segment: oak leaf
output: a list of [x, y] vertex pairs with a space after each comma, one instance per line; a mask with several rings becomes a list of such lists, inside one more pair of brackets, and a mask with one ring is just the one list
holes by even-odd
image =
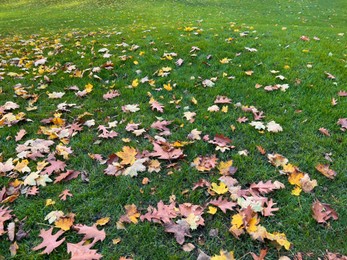
[[45, 250], [40, 254], [49, 254], [56, 248], [62, 244], [65, 240], [65, 238], [62, 239], [58, 241], [58, 238], [65, 232], [61, 230], [60, 230], [55, 234], [54, 235], [52, 234], [53, 228], [52, 226], [51, 228], [47, 230], [41, 229], [39, 237], [43, 238], [43, 241], [37, 246], [33, 248], [34, 251], [41, 250], [39, 249], [45, 248]]
[[330, 179], [334, 179], [335, 178], [337, 174], [334, 170], [330, 169], [330, 166], [329, 165], [317, 164], [315, 168], [321, 173], [325, 176]]
[[96, 252], [98, 251], [90, 248], [94, 245], [92, 244], [84, 244], [84, 241], [82, 241], [76, 244], [71, 243], [67, 243], [67, 250], [71, 255], [71, 260], [98, 260], [102, 258], [102, 255]]
[[338, 219], [338, 215], [335, 210], [332, 209], [330, 205], [325, 203], [321, 203], [317, 198], [313, 203], [312, 206], [313, 218], [319, 223], [326, 223], [330, 218], [334, 218], [332, 219], [336, 220]]
[[209, 204], [216, 206], [221, 209], [223, 213], [226, 213], [226, 210], [233, 210], [233, 206], [234, 208], [237, 204], [238, 203], [227, 201], [229, 200], [225, 198], [225, 199], [221, 196], [216, 199], [209, 201]]
[[91, 245], [93, 245], [97, 242], [99, 241], [103, 241], [106, 237], [106, 234], [104, 230], [98, 230], [97, 226], [95, 223], [93, 226], [89, 226], [80, 224], [77, 224], [72, 227], [78, 231], [78, 234], [80, 234], [84, 235], [83, 241], [85, 241], [89, 239], [93, 239]]

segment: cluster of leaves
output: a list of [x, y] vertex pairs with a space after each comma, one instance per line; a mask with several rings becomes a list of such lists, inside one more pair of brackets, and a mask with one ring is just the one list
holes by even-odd
[[[118, 229], [126, 228], [125, 223], [137, 224], [139, 220], [161, 224], [166, 232], [173, 234], [177, 242], [187, 251], [194, 250], [194, 244], [185, 243], [193, 231], [204, 227], [206, 217], [220, 211], [230, 220], [229, 232], [238, 239], [246, 233], [253, 239], [290, 250], [291, 244], [284, 233], [268, 231], [261, 223], [264, 218], [272, 217], [278, 209], [273, 199], [266, 195], [276, 190], [286, 188], [282, 182], [272, 180], [253, 182], [242, 186], [236, 177], [237, 169], [230, 158], [228, 153], [237, 148], [230, 137], [230, 133], [219, 132], [217, 128], [215, 133], [197, 129], [186, 130], [185, 125], [193, 128], [196, 121], [205, 114], [199, 110], [199, 98], [184, 96], [172, 75], [187, 64], [185, 60], [203, 56], [201, 48], [192, 45], [185, 55], [166, 51], [160, 56], [152, 41], [148, 45], [146, 51], [133, 42], [129, 44], [122, 40], [112, 48], [107, 44], [97, 45], [94, 38], [97, 33], [72, 32], [49, 39], [35, 35], [27, 39], [8, 39], [15, 47], [5, 44], [0, 52], [2, 58], [0, 80], [13, 85], [1, 91], [7, 98], [14, 94], [17, 102], [8, 100], [0, 106], [0, 131], [15, 127], [20, 127], [13, 137], [8, 134], [8, 141], [15, 140], [15, 149], [0, 159], [0, 176], [9, 180], [0, 190], [0, 200], [2, 204], [15, 202], [20, 196], [37, 196], [45, 186], [68, 182], [80, 177], [83, 182], [89, 183], [88, 172], [70, 167], [70, 159], [75, 156], [73, 142], [86, 132], [93, 135], [95, 146], [114, 139], [125, 143], [120, 150], [107, 154], [93, 153], [93, 146], [88, 147], [89, 157], [105, 166], [104, 172], [107, 178], [123, 176], [136, 177], [145, 172], [156, 173], [180, 169], [185, 165], [190, 165], [191, 169], [209, 175], [195, 183], [191, 190], [203, 189], [205, 203], [195, 204], [188, 201], [179, 204], [173, 195], [166, 205], [161, 199], [156, 206], [149, 205], [146, 212], [139, 211], [135, 204], [124, 205], [126, 214], [120, 217], [116, 224]], [[39, 231], [43, 242], [32, 249], [36, 250], [45, 249], [42, 253], [48, 254], [64, 243], [67, 237], [59, 238], [69, 231], [77, 235], [85, 235], [79, 243], [67, 242], [67, 250], [73, 259], [99, 259], [103, 256], [92, 247], [106, 238], [106, 230], [98, 230], [97, 225], [106, 225], [108, 220], [103, 219], [91, 226], [75, 223], [75, 213], [52, 210], [44, 217], [51, 227]], [[211, 98], [209, 106], [205, 109], [209, 115], [220, 114], [228, 115], [229, 110], [242, 111], [248, 116], [239, 117], [235, 122], [241, 124], [247, 122], [262, 134], [266, 131], [273, 135], [283, 131], [282, 126], [271, 119], [263, 122], [266, 113], [253, 106], [244, 105], [221, 93]], [[281, 173], [287, 175], [290, 184], [295, 185], [292, 195], [299, 196], [301, 191], [310, 192], [318, 185], [316, 180], [311, 180], [309, 175], [290, 163], [280, 154], [267, 154], [268, 158], [273, 165], [281, 168]], [[11, 254], [15, 255], [18, 248], [17, 242], [30, 235], [22, 229], [26, 221], [15, 219], [15, 206], [0, 206], [0, 237], [7, 233], [11, 243]], [[338, 216], [331, 206], [316, 200], [312, 206], [313, 216], [319, 223], [326, 223], [331, 218], [337, 220]], [[205, 78], [191, 76], [193, 87], [203, 90], [216, 87], [222, 79], [214, 76]], [[107, 115], [92, 114], [83, 108], [93, 100], [98, 100], [101, 104], [115, 106]], [[138, 67], [146, 55], [150, 58], [156, 57], [164, 62], [145, 75]], [[123, 75], [123, 84], [110, 82], [109, 78], [120, 78], [114, 70], [119, 67], [136, 68], [134, 76]], [[198, 154], [195, 158], [186, 157], [186, 150], [199, 145], [209, 146], [210, 154]], [[49, 99], [55, 107], [46, 115], [40, 116], [40, 101], [44, 99]], [[136, 103], [128, 103], [126, 92], [136, 94], [147, 90], [147, 97]], [[65, 52], [71, 51], [64, 43], [78, 50], [78, 56], [76, 60], [63, 63]], [[315, 168], [332, 180], [337, 174], [327, 165], [320, 164]], [[56, 89], [53, 84], [65, 75], [76, 84]], [[272, 83], [264, 87], [264, 91], [288, 90], [290, 85]], [[202, 32], [201, 28], [188, 26], [181, 29], [183, 33], [199, 36]], [[77, 61], [86, 57], [101, 63], [86, 68]], [[140, 113], [151, 113], [156, 116], [156, 120], [141, 122]], [[60, 200], [65, 201], [74, 194], [65, 188], [59, 195]], [[234, 253], [222, 251], [220, 257], [216, 256], [210, 259], [232, 259]], [[173, 136], [176, 131], [185, 131], [186, 139], [175, 140]], [[226, 57], [214, 62], [226, 67], [233, 60]], [[347, 128], [347, 118], [340, 118], [337, 123], [344, 132]], [[252, 55], [259, 51], [251, 47], [243, 47], [242, 51]], [[212, 55], [207, 55], [205, 63], [209, 66], [213, 61]], [[46, 207], [56, 204], [52, 199], [46, 199]], [[287, 80], [283, 75], [276, 75], [273, 80]], [[247, 70], [242, 73], [248, 77], [253, 76], [253, 71]], [[239, 38], [248, 37], [249, 31], [239, 33]], [[34, 130], [29, 127], [32, 121], [40, 125]], [[248, 150], [239, 150], [238, 155], [247, 156]], [[229, 82], [236, 77], [223, 73]], [[225, 44], [233, 44], [235, 38], [228, 38]], [[145, 186], [151, 181], [144, 177], [142, 182]], [[258, 145], [259, 152], [264, 155], [266, 151]], [[133, 139], [142, 145], [134, 148]], [[329, 135], [328, 130], [321, 128], [321, 133]], [[338, 95], [342, 97], [347, 96], [342, 90]], [[58, 104], [53, 103], [64, 98], [66, 100]], [[184, 102], [192, 105], [182, 108]], [[101, 31], [99, 36], [110, 33]], [[151, 50], [154, 54], [146, 54], [147, 50]], [[27, 118], [27, 114], [31, 114], [33, 119]], [[168, 120], [177, 116], [179, 120]], [[329, 72], [328, 79], [334, 79]], [[236, 127], [231, 125], [231, 130], [235, 131]], [[34, 85], [29, 85], [28, 80], [32, 81]], [[91, 41], [82, 42], [84, 38]]]

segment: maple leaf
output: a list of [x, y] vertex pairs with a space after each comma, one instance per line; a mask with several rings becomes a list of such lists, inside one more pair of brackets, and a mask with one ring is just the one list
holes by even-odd
[[80, 174], [82, 172], [72, 170], [68, 170], [64, 173], [60, 173], [55, 179], [54, 184], [57, 183], [61, 182], [62, 181], [67, 181], [77, 178]]
[[33, 248], [34, 251], [41, 250], [39, 249], [45, 248], [45, 250], [40, 254], [49, 254], [56, 248], [62, 244], [65, 240], [65, 238], [62, 239], [58, 241], [58, 238], [65, 232], [61, 230], [60, 230], [55, 234], [54, 235], [52, 234], [53, 228], [52, 226], [51, 228], [47, 230], [42, 229], [41, 228], [39, 237], [43, 238], [43, 242], [37, 246]]
[[0, 162], [0, 173], [4, 173], [12, 171], [15, 167], [13, 164], [13, 160], [14, 159], [10, 158], [4, 163]]
[[268, 154], [267, 156], [268, 158], [270, 163], [276, 167], [282, 166], [282, 167], [288, 163], [288, 159], [283, 156], [280, 154]]
[[102, 258], [102, 255], [96, 252], [98, 251], [90, 248], [94, 245], [92, 244], [84, 244], [84, 241], [82, 241], [76, 244], [71, 243], [67, 243], [67, 250], [71, 255], [71, 260], [98, 260]]
[[313, 215], [312, 215], [315, 220], [319, 223], [324, 223], [331, 218], [332, 218], [335, 220], [339, 219], [338, 218], [338, 215], [335, 210], [332, 209], [330, 205], [325, 203], [321, 203], [317, 198], [313, 203], [311, 208], [312, 208]]
[[139, 105], [137, 104], [132, 104], [134, 105], [129, 104], [128, 105], [122, 106], [122, 111], [126, 113], [130, 113], [128, 112], [134, 113], [140, 110]]
[[62, 98], [65, 94], [65, 92], [53, 92], [51, 93], [47, 93], [49, 99], [58, 99]]
[[237, 204], [238, 203], [228, 201], [228, 199], [223, 199], [223, 197], [221, 196], [216, 199], [209, 201], [209, 204], [216, 206], [221, 209], [223, 213], [226, 213], [226, 210], [233, 210], [233, 206], [234, 208]]
[[195, 120], [196, 113], [194, 112], [186, 111], [188, 112], [184, 112], [184, 117], [191, 123], [193, 123]]
[[152, 142], [153, 146], [154, 152], [150, 153], [150, 156], [157, 157], [160, 159], [168, 160], [172, 160], [180, 158], [184, 156], [183, 152], [182, 150], [178, 148], [178, 149], [173, 148], [171, 144], [167, 143], [163, 143], [159, 144], [156, 142]]
[[66, 216], [64, 216], [60, 218], [56, 221], [55, 222], [55, 227], [60, 228], [60, 229], [65, 231], [70, 230], [71, 226], [73, 225], [75, 214], [71, 213]]
[[21, 140], [27, 132], [26, 131], [25, 129], [21, 129], [16, 135], [15, 137], [15, 141], [17, 142]]
[[201, 140], [201, 137], [200, 136], [202, 132], [197, 130], [196, 128], [194, 129], [188, 134], [187, 138], [191, 140]]
[[194, 167], [199, 171], [209, 171], [214, 168], [216, 167], [217, 159], [216, 155], [212, 155], [214, 156], [200, 156], [194, 159], [192, 166], [196, 166]]
[[175, 238], [178, 244], [179, 243], [181, 245], [184, 243], [185, 239], [185, 237], [191, 237], [189, 230], [190, 226], [189, 225], [186, 221], [181, 221], [178, 223], [171, 223], [173, 222], [164, 225], [165, 229], [165, 232], [172, 233], [174, 233]]
[[80, 234], [84, 235], [83, 241], [85, 241], [89, 239], [93, 239], [91, 245], [93, 245], [97, 242], [99, 241], [103, 241], [106, 237], [106, 233], [105, 233], [104, 229], [100, 230], [97, 229], [97, 225], [95, 223], [93, 226], [89, 226], [80, 224], [77, 224], [72, 227], [78, 231], [78, 234]]
[[117, 152], [116, 154], [118, 157], [122, 159], [123, 160], [119, 163], [123, 165], [129, 165], [127, 164], [133, 165], [136, 160], [135, 156], [137, 155], [137, 151], [133, 147], [125, 146], [124, 145], [121, 152]]
[[253, 121], [250, 123], [248, 123], [252, 126], [256, 128], [254, 129], [261, 130], [265, 130], [265, 126], [263, 122]]
[[230, 160], [225, 162], [220, 162], [220, 163], [217, 168], [218, 168], [218, 169], [220, 173], [220, 174], [225, 175], [232, 175], [236, 173], [237, 169], [237, 168], [232, 166], [233, 162], [234, 161]]
[[318, 185], [316, 180], [310, 180], [310, 178], [308, 174], [305, 174], [300, 180], [300, 186], [298, 187], [302, 188], [303, 191], [307, 193], [310, 192]]
[[4, 234], [5, 233], [4, 228], [4, 223], [12, 218], [11, 212], [13, 211], [8, 209], [10, 208], [8, 207], [1, 206], [0, 209], [0, 236]]
[[121, 95], [120, 94], [117, 90], [111, 90], [109, 91], [105, 94], [103, 95], [103, 99], [107, 100], [112, 99]]
[[340, 118], [337, 123], [337, 124], [341, 126], [341, 130], [344, 131], [346, 131], [347, 129], [347, 118]]
[[166, 127], [172, 123], [172, 121], [168, 121], [164, 120], [165, 121], [157, 121], [153, 123], [152, 122], [151, 128], [156, 129], [162, 131], [169, 131], [169, 128]]
[[217, 193], [218, 194], [226, 194], [224, 193], [228, 192], [228, 187], [222, 182], [221, 181], [219, 185], [215, 184], [217, 183], [212, 183], [211, 186], [211, 190]]
[[317, 164], [315, 168], [321, 173], [325, 176], [330, 179], [334, 179], [335, 178], [337, 174], [334, 170], [330, 169], [330, 166], [329, 165]]
[[121, 216], [119, 220], [119, 222], [124, 223], [122, 222], [128, 223], [132, 223], [136, 224], [138, 223], [138, 219], [140, 216], [140, 214], [137, 209], [136, 205], [132, 204], [130, 205], [125, 205], [124, 207], [126, 211], [126, 214]]
[[266, 126], [268, 131], [271, 132], [277, 133], [278, 132], [282, 132], [283, 130], [283, 128], [278, 124], [274, 121], [270, 121]]
[[151, 99], [149, 102], [151, 105], [152, 110], [156, 110], [161, 113], [162, 113], [165, 111], [163, 110], [164, 106], [162, 104], [152, 98]]
[[41, 174], [45, 174], [50, 175], [54, 172], [55, 173], [59, 172], [64, 170], [66, 166], [66, 163], [64, 161], [58, 160], [49, 160], [50, 166], [46, 167], [41, 173]]
[[234, 256], [234, 252], [232, 251], [229, 252], [221, 250], [219, 255], [215, 255], [210, 258], [210, 260], [235, 260]]
[[168, 205], [165, 205], [162, 200], [160, 200], [157, 205], [157, 209], [151, 206], [148, 207], [147, 211], [148, 211], [145, 215], [141, 215], [140, 217], [141, 221], [147, 220], [149, 221], [156, 222], [171, 223], [171, 219], [176, 218], [178, 214], [177, 209], [176, 211], [175, 203], [172, 203]]
[[148, 161], [148, 158], [145, 158], [141, 159], [137, 159], [130, 167], [126, 168], [124, 172], [122, 174], [125, 176], [129, 176], [134, 177], [138, 175], [138, 172], [142, 172], [146, 170], [146, 166], [144, 165], [143, 164]]

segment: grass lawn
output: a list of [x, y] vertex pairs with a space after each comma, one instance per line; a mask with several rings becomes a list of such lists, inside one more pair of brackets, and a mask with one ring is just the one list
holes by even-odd
[[[321, 257], [328, 251], [347, 255], [346, 135], [347, 123], [347, 13], [347, 2], [343, 0], [290, 0], [218, 0], [134, 1], [88, 0], [67, 1], [57, 0], [2, 0], [0, 7], [0, 259], [70, 259], [66, 245], [78, 244], [86, 233], [88, 244], [83, 247], [97, 259], [99, 253], [106, 259], [132, 258], [137, 259], [196, 259], [201, 251], [210, 256], [219, 255], [221, 250], [234, 253], [236, 259], [252, 259], [251, 251], [258, 255], [261, 249], [267, 249], [266, 259], [277, 259], [281, 256], [295, 257], [301, 251], [307, 259]], [[67, 221], [72, 221], [70, 213], [75, 214], [73, 224], [59, 237], [66, 240], [47, 256], [31, 249], [41, 244], [40, 231], [54, 227], [53, 234], [61, 230], [53, 218], [51, 224], [45, 217], [53, 211], [62, 211]], [[337, 212], [338, 218], [319, 223], [313, 218], [312, 205], [317, 199]], [[165, 205], [175, 205], [160, 216], [144, 218], [149, 206], [156, 208], [161, 199]], [[91, 226], [104, 217], [110, 220], [98, 225], [99, 239], [95, 238], [96, 229], [84, 232], [78, 224]], [[269, 162], [268, 154], [282, 154], [289, 162], [280, 161], [277, 168]], [[222, 197], [233, 209], [222, 210], [210, 201]], [[333, 169], [324, 175], [315, 168], [321, 164]], [[273, 216], [266, 214], [271, 198], [275, 204]], [[62, 201], [58, 195], [67, 189], [73, 195]], [[261, 189], [259, 182], [272, 181]], [[38, 140], [40, 148], [34, 147], [33, 140]], [[169, 220], [162, 219], [164, 214], [171, 215]], [[330, 214], [326, 206], [321, 214]], [[224, 169], [220, 162], [230, 162]], [[285, 186], [278, 190], [278, 181]], [[218, 101], [218, 96], [227, 97]]]

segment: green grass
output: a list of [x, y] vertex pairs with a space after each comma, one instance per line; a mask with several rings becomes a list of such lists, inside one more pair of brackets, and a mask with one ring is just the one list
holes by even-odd
[[[53, 82], [44, 90], [38, 88], [41, 79], [33, 80], [35, 67], [30, 67], [22, 80], [5, 76], [9, 72], [23, 73], [19, 68], [9, 65], [0, 66], [0, 72], [6, 72], [1, 84], [0, 105], [12, 100], [21, 106], [15, 112], [23, 111], [33, 121], [0, 128], [0, 150], [5, 161], [16, 156], [14, 136], [23, 127], [28, 133], [20, 143], [33, 138], [48, 138], [37, 133], [42, 119], [52, 116], [60, 102], [75, 103], [80, 106], [61, 116], [69, 123], [86, 111], [93, 114], [86, 119], [95, 119], [96, 125], [91, 128], [84, 127], [83, 131], [71, 139], [69, 145], [74, 151], [66, 168], [89, 172], [90, 183], [83, 183], [80, 178], [69, 182], [41, 187], [39, 196], [27, 198], [23, 195], [9, 205], [19, 220], [26, 218], [24, 229], [29, 232], [29, 237], [20, 241], [16, 259], [45, 259], [31, 249], [42, 241], [38, 236], [40, 229], [48, 227], [44, 217], [52, 210], [76, 213], [76, 223], [91, 225], [99, 218], [108, 216], [112, 220], [105, 227], [107, 238], [94, 247], [107, 259], [117, 259], [121, 256], [132, 256], [136, 259], [195, 259], [198, 251], [184, 252], [171, 234], [166, 233], [161, 225], [141, 221], [136, 225], [126, 223], [126, 230], [117, 230], [115, 223], [124, 212], [124, 205], [134, 203], [143, 214], [149, 205], [156, 205], [160, 199], [167, 203], [171, 195], [175, 195], [178, 203], [204, 204], [208, 197], [202, 189], [190, 190], [201, 177], [215, 182], [219, 176], [215, 169], [210, 173], [200, 173], [189, 165], [197, 156], [216, 154], [220, 161], [232, 159], [238, 170], [235, 176], [243, 187], [261, 180], [278, 180], [285, 184], [286, 188], [270, 194], [280, 209], [274, 217], [262, 218], [260, 223], [271, 232], [284, 232], [293, 246], [289, 251], [277, 250], [270, 244], [252, 240], [248, 235], [243, 235], [240, 240], [235, 239], [229, 231], [232, 213], [203, 214], [207, 226], [191, 232], [192, 238], [185, 239], [209, 255], [218, 254], [221, 249], [235, 252], [236, 257], [250, 259], [248, 252], [257, 252], [269, 245], [268, 259], [275, 259], [282, 255], [292, 256], [298, 252], [313, 252], [314, 257], [322, 256], [326, 250], [347, 254], [347, 244], [345, 239], [347, 232], [346, 157], [347, 137], [336, 123], [338, 119], [347, 117], [347, 98], [337, 96], [338, 91], [347, 90], [346, 73], [346, 37], [338, 34], [347, 32], [346, 0], [289, 1], [225, 1], [210, 0], [188, 1], [64, 1], [50, 0], [42, 1], [25, 0], [19, 1], [2, 1], [0, 5], [0, 60], [26, 56], [31, 60], [36, 60], [35, 48], [42, 50], [42, 55], [48, 58], [47, 66], [57, 66], [56, 75], [44, 72]], [[149, 127], [159, 116], [172, 121], [170, 142], [187, 140], [186, 136], [195, 128], [212, 137], [216, 134], [222, 134], [231, 138], [236, 149], [223, 153], [214, 151], [213, 145], [198, 141], [183, 148], [186, 157], [178, 162], [181, 168], [169, 176], [164, 161], [160, 173], [140, 173], [137, 178], [104, 176], [103, 171], [106, 167], [90, 159], [87, 153], [101, 153], [106, 159], [110, 154], [120, 151], [125, 144], [142, 150], [152, 150], [150, 142], [142, 136], [136, 137], [124, 129], [129, 121], [139, 122], [151, 137], [158, 133]], [[291, 196], [292, 185], [255, 149], [260, 144], [269, 153], [281, 153], [319, 183], [312, 193], [302, 193], [299, 197]], [[236, 119], [245, 115], [252, 121], [252, 115], [233, 106], [237, 101], [265, 112], [267, 122], [274, 120], [283, 127], [283, 132], [261, 134], [247, 123], [239, 124]], [[315, 198], [330, 204], [339, 214], [339, 219], [320, 226], [311, 216], [311, 205]], [[114, 70], [97, 72], [102, 81], [88, 77], [89, 71], [81, 78], [73, 78], [60, 69], [67, 63], [73, 63], [80, 71], [103, 65], [108, 59], [114, 63]], [[119, 133], [118, 137], [93, 145], [97, 138], [97, 126], [105, 123], [108, 117], [113, 121], [125, 121], [114, 129]], [[13, 86], [19, 82], [31, 92], [40, 95], [36, 111], [25, 111], [28, 101], [14, 95]], [[217, 95], [225, 95], [233, 100], [227, 113], [206, 111]], [[328, 164], [323, 153], [332, 152], [333, 162], [330, 167], [338, 173], [334, 180], [328, 179], [314, 169], [318, 163]], [[287, 83], [291, 87], [285, 92], [278, 91], [268, 92], [254, 87], [256, 83], [267, 85]], [[68, 86], [77, 85], [81, 90], [88, 82], [94, 85], [93, 91], [84, 98], [77, 98]], [[165, 105], [165, 112], [161, 114], [150, 110], [147, 92], [151, 92], [154, 98]], [[134, 89], [125, 88], [136, 78], [141, 79], [147, 75], [156, 81], [156, 88], [143, 83]], [[0, 239], [0, 258], [10, 259], [10, 242], [5, 234]], [[60, 246], [47, 259], [68, 259], [67, 246]], [[112, 85], [122, 93], [120, 97], [105, 102], [102, 97]], [[141, 110], [133, 114], [122, 113], [121, 106], [136, 103], [140, 105]], [[46, 91], [66, 91], [63, 99], [55, 100], [47, 98]], [[166, 65], [173, 69], [168, 77], [159, 77], [153, 74]], [[57, 196], [65, 189], [70, 189], [74, 196], [63, 203]], [[183, 116], [185, 109], [196, 112], [196, 120], [191, 125]], [[218, 77], [214, 88], [202, 88], [201, 80]], [[67, 242], [78, 242], [82, 237], [71, 231], [64, 234]], [[169, 82], [178, 84], [172, 92], [154, 90]], [[115, 45], [123, 42], [140, 45], [136, 52]], [[60, 39], [62, 52], [51, 55], [55, 39]], [[113, 56], [106, 60], [97, 51], [106, 46]], [[202, 28], [200, 35], [183, 31], [186, 26]], [[179, 55], [172, 60], [160, 59], [165, 52], [175, 52]], [[13, 180], [0, 175], [0, 189]], [[278, 70], [287, 80], [277, 80], [270, 70]], [[326, 137], [317, 130], [321, 127], [328, 128], [332, 136]], [[190, 51], [193, 45], [202, 49], [192, 58]], [[57, 202], [54, 206], [45, 207], [45, 202], [49, 197]], [[183, 97], [179, 109], [169, 101]], [[219, 229], [218, 237], [208, 236], [211, 229]], [[126, 54], [134, 57], [124, 62], [117, 57]], [[246, 149], [250, 152], [248, 157], [241, 156], [236, 152]], [[173, 63], [180, 57], [185, 63], [179, 68]], [[325, 71], [337, 76], [335, 80], [326, 79]], [[218, 61], [226, 57], [232, 59], [229, 64], [222, 64]], [[152, 181], [146, 186], [140, 182], [146, 176]], [[306, 42], [300, 40], [301, 35], [307, 35], [312, 39]], [[123, 240], [114, 246], [111, 240], [118, 237]], [[246, 52], [245, 47], [256, 48], [258, 52]], [[252, 77], [244, 75], [246, 70], [254, 70]], [[239, 32], [249, 31], [248, 37], [240, 37]], [[234, 81], [223, 77], [223, 73], [235, 77]], [[121, 138], [132, 138], [129, 144], [122, 142]], [[333, 107], [330, 102], [333, 97], [339, 103]], [[193, 96], [199, 101], [197, 105], [190, 103]], [[235, 133], [231, 131], [230, 125], [236, 125]], [[33, 45], [24, 43], [30, 39], [34, 41]], [[235, 39], [229, 43], [225, 41], [230, 37]], [[36, 164], [32, 162], [30, 166], [34, 170]], [[211, 61], [205, 58], [212, 54]], [[312, 40], [315, 35], [320, 41]]]

